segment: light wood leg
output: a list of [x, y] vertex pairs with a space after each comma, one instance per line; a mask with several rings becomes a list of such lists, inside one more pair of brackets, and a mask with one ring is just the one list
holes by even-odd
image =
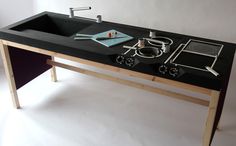
[[4, 45], [0, 39], [0, 46], [2, 57], [3, 62], [5, 70], [6, 75], [9, 85], [11, 95], [13, 104], [14, 107], [18, 109], [20, 108], [19, 99], [18, 100], [17, 90], [16, 88], [14, 76], [11, 63], [8, 47], [9, 46]]
[[211, 141], [211, 137], [213, 129], [215, 118], [217, 110], [218, 103], [219, 99], [220, 92], [218, 91], [212, 91], [210, 101], [208, 112], [208, 116], [207, 118], [206, 125], [204, 133], [203, 142], [203, 146], [210, 146]]
[[[52, 66], [51, 71], [51, 79], [53, 82], [57, 82], [57, 80], [56, 67], [54, 66]], [[53, 62], [55, 59], [52, 55], [52, 58], [51, 56]]]
[[219, 121], [217, 126], [217, 130], [220, 131], [221, 130], [220, 121]]

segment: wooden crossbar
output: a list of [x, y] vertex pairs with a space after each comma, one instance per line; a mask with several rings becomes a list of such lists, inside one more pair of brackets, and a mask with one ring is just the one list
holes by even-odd
[[153, 92], [170, 97], [176, 98], [177, 99], [186, 101], [201, 105], [206, 106], [210, 105], [209, 104], [209, 101], [193, 97], [178, 93], [162, 89], [154, 87], [140, 83], [123, 79], [100, 73], [88, 70], [73, 66], [58, 62], [50, 60], [47, 60], [47, 64], [54, 66], [60, 67], [66, 69], [78, 72], [84, 74], [104, 79], [122, 84], [133, 87]]

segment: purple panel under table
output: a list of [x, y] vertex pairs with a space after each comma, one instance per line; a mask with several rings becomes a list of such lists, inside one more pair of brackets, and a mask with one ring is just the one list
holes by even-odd
[[14, 76], [16, 85], [17, 90], [18, 89], [26, 84], [52, 67], [51, 65], [46, 64], [46, 60], [49, 59], [51, 59], [51, 56], [41, 54], [16, 48], [14, 47], [8, 46], [9, 50], [9, 53], [13, 71]]

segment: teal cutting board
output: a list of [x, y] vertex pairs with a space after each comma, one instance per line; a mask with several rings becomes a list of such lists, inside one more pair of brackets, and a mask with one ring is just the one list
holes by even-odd
[[[126, 42], [133, 39], [134, 38], [130, 36], [121, 32], [117, 31], [113, 29], [114, 30], [111, 30], [104, 32], [93, 35], [92, 41], [93, 40], [101, 44], [107, 46], [105, 47], [110, 47]], [[117, 32], [117, 35], [115, 36], [120, 37], [122, 38], [115, 38], [104, 40], [96, 40], [97, 37], [107, 37], [107, 34], [110, 32]]]

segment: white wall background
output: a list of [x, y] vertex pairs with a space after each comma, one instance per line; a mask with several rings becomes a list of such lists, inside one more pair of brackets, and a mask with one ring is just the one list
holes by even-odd
[[87, 6], [92, 6], [93, 11], [78, 12], [77, 14], [84, 16], [90, 17], [94, 17], [98, 14], [102, 14], [104, 19], [104, 20], [129, 24], [151, 28], [192, 35], [226, 41], [231, 42], [236, 42], [236, 31], [235, 27], [236, 23], [236, 0], [145, 0], [98, 0], [49, 0], [35, 0], [34, 6], [35, 8], [35, 13], [47, 10], [50, 11], [63, 13], [68, 14], [68, 7]]
[[31, 0], [0, 0], [0, 7], [1, 5], [0, 12], [0, 27], [3, 27], [10, 24], [23, 19], [32, 15], [33, 15], [33, 1]]
[[[33, 5], [33, 1], [31, 0], [0, 0], [0, 28], [1, 28], [8, 25], [23, 19], [27, 17], [32, 16], [34, 14]], [[0, 67], [2, 67], [2, 60], [0, 56]]]
[[[236, 31], [235, 27], [236, 21], [236, 0], [145, 0], [89, 0], [91, 1], [85, 0], [0, 0], [1, 7], [0, 12], [0, 27], [7, 25], [34, 14], [44, 11], [50, 11], [68, 14], [68, 7], [85, 6], [92, 6], [93, 10], [90, 12], [87, 11], [78, 13], [80, 15], [90, 17], [94, 17], [98, 14], [102, 14], [104, 19], [104, 20], [134, 25], [180, 33], [204, 37], [236, 43]], [[218, 141], [224, 141], [231, 142], [235, 136], [232, 131], [230, 132], [225, 132], [222, 134], [218, 134]], [[224, 119], [229, 119], [229, 125], [235, 121], [229, 118], [234, 118], [234, 108], [229, 108], [230, 114], [223, 114], [224, 118], [222, 123], [227, 123]], [[78, 105], [72, 106], [70, 102], [67, 102], [62, 105], [69, 109], [68, 111], [77, 111]], [[231, 78], [231, 92], [226, 96], [234, 97], [235, 93], [233, 89], [235, 86], [235, 78]], [[92, 88], [87, 88], [88, 86], [98, 86], [95, 84], [84, 84], [78, 88], [82, 87], [86, 90], [85, 96], [90, 96], [87, 91]], [[33, 100], [31, 95], [39, 88], [36, 86], [34, 90], [25, 90], [29, 95], [29, 103]], [[69, 130], [60, 130], [66, 127], [64, 127], [64, 121], [57, 123], [62, 125], [59, 129], [60, 133], [68, 135], [62, 132]], [[54, 106], [64, 110], [66, 108], [61, 108], [61, 102], [53, 102]], [[51, 112], [53, 111], [53, 115], [62, 115], [60, 114], [55, 114], [53, 110], [49, 110], [49, 113], [43, 113], [43, 116], [51, 116]], [[176, 142], [185, 141], [185, 139], [177, 134]], [[73, 82], [77, 85], [85, 82], [80, 82], [85, 78], [77, 78], [80, 80]], [[193, 107], [186, 104], [188, 108], [184, 106], [180, 105], [180, 109], [188, 109]], [[104, 88], [110, 88], [106, 81], [101, 81], [104, 82], [104, 86], [99, 85]], [[171, 136], [167, 133], [165, 137], [158, 137], [163, 141], [167, 140], [165, 138]], [[225, 107], [235, 107], [235, 102], [230, 101], [230, 105]], [[197, 114], [202, 113], [199, 109], [195, 109]], [[56, 86], [59, 87], [68, 87], [68, 84], [63, 84], [63, 86]], [[152, 102], [162, 105], [154, 107], [163, 107], [163, 105], [158, 102]], [[59, 97], [67, 97], [65, 92]], [[141, 94], [139, 96], [145, 96], [152, 93], [145, 93], [145, 95]], [[63, 77], [67, 79], [67, 77], [62, 74], [59, 78]], [[50, 138], [50, 142], [54, 139], [47, 133]], [[98, 99], [104, 104], [108, 103], [102, 100]], [[34, 85], [41, 85], [39, 84], [35, 84], [27, 87], [34, 87]], [[184, 127], [182, 130], [180, 126], [180, 131], [189, 128]], [[148, 110], [156, 111], [154, 109], [146, 108]], [[52, 126], [48, 129], [52, 132], [51, 128], [56, 126]], [[51, 96], [52, 95], [46, 92], [43, 95], [47, 94]], [[95, 139], [100, 138], [100, 134], [97, 138], [95, 135]], [[228, 128], [234, 130], [230, 125]], [[143, 102], [136, 100], [143, 105]], [[138, 107], [140, 109], [139, 104], [135, 103]], [[28, 140], [22, 139], [25, 143]], [[85, 83], [95, 83], [89, 81]], [[82, 100], [79, 98], [74, 98], [77, 100]], [[171, 107], [176, 107], [176, 102], [175, 104]], [[43, 121], [48, 119], [43, 117]], [[75, 118], [71, 118], [72, 123]], [[123, 135], [118, 133], [118, 137]], [[235, 68], [232, 73], [233, 75], [235, 72]], [[77, 95], [77, 93], [73, 93], [72, 95]], [[43, 101], [43, 98], [37, 98]], [[98, 126], [104, 133], [104, 130]], [[71, 139], [70, 133], [68, 139]], [[56, 141], [58, 142], [58, 137], [56, 137]], [[236, 61], [234, 61], [234, 69], [235, 65]], [[63, 88], [63, 92], [67, 89]], [[127, 95], [125, 91], [123, 95]], [[88, 97], [83, 101], [87, 101]], [[153, 100], [156, 99], [153, 95]], [[73, 84], [68, 83], [74, 87]], [[94, 117], [92, 114], [92, 121]], [[49, 120], [48, 123], [53, 122]], [[40, 127], [36, 129], [41, 130]], [[71, 101], [78, 104], [73, 100]], [[92, 77], [91, 80], [95, 80]], [[103, 106], [107, 108], [107, 105]], [[171, 111], [171, 115], [174, 115]], [[89, 132], [89, 138], [91, 135]], [[14, 133], [13, 136], [17, 136]], [[57, 134], [58, 132], [58, 126], [57, 129]], [[43, 135], [45, 136], [44, 130]], [[69, 92], [71, 93], [71, 88]], [[21, 120], [21, 118], [16, 117]], [[172, 110], [169, 110], [168, 113]]]

